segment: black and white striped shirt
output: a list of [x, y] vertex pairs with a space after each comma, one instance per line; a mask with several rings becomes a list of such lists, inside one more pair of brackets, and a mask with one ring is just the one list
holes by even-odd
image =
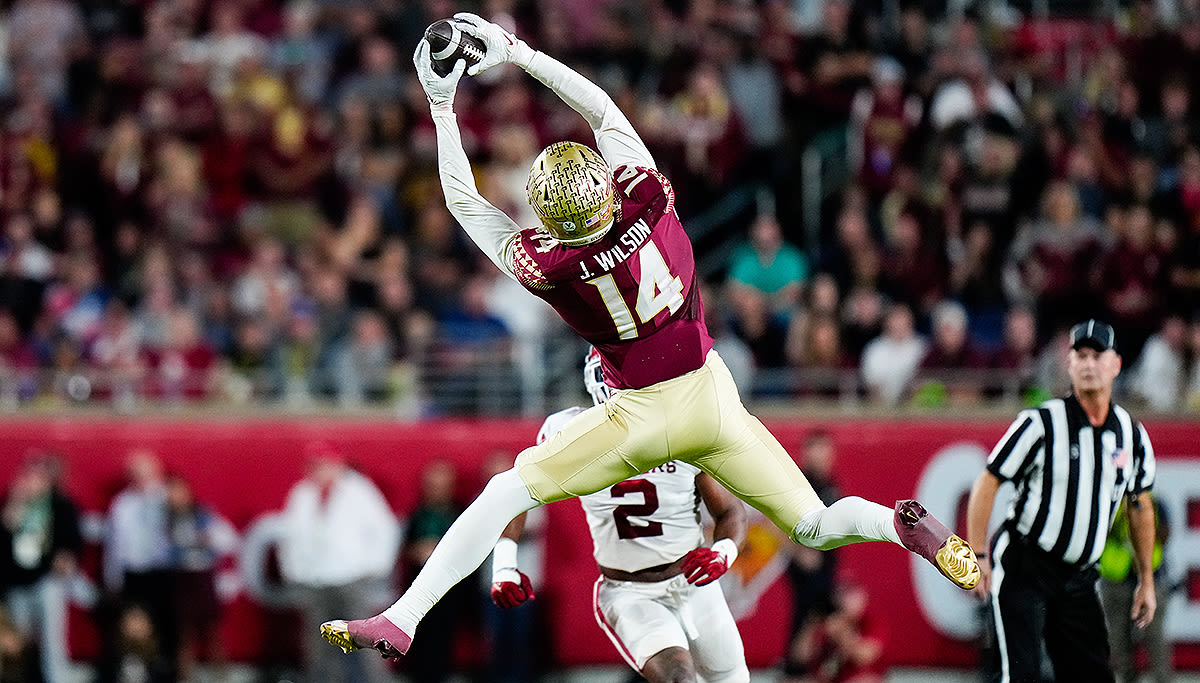
[[1002, 481], [1013, 481], [1018, 491], [1008, 511], [1006, 525], [1021, 536], [1066, 563], [1088, 566], [1098, 561], [1122, 494], [1132, 496], [1151, 489], [1155, 474], [1154, 452], [1146, 431], [1123, 407], [1113, 403], [1103, 426], [1093, 428], [1074, 395], [1045, 401], [1040, 407], [1022, 411], [989, 456], [986, 469]]

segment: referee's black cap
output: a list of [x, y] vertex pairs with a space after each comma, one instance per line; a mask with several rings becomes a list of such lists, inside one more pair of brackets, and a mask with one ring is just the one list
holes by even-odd
[[1078, 349], [1082, 347], [1088, 347], [1101, 352], [1109, 350], [1115, 350], [1115, 333], [1111, 325], [1094, 319], [1089, 319], [1072, 327], [1070, 331], [1071, 349]]

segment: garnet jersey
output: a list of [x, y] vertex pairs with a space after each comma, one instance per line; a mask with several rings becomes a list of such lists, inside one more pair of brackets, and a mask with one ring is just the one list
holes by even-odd
[[[695, 480], [701, 469], [680, 461], [672, 461], [593, 493], [579, 498], [586, 514], [593, 541], [593, 553], [598, 565], [631, 572], [672, 563], [705, 542], [699, 512], [700, 499]], [[584, 410], [576, 407], [557, 412], [547, 417], [538, 435], [539, 444]]]
[[524, 286], [550, 304], [575, 331], [601, 352], [606, 382], [617, 388], [642, 388], [699, 368], [713, 344], [704, 322], [691, 243], [675, 212], [673, 190], [666, 178], [653, 168], [621, 165], [614, 173], [617, 196], [621, 203], [620, 219], [598, 242], [580, 247], [563, 246], [539, 228], [525, 228], [515, 238], [512, 253], [511, 271]]

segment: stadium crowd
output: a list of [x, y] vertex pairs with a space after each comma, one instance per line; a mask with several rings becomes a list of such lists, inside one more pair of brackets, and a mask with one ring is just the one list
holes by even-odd
[[[432, 20], [469, 8], [510, 25], [531, 44], [579, 66], [615, 95], [675, 186], [678, 212], [691, 231], [708, 289], [709, 322], [731, 367], [739, 367], [760, 395], [866, 396], [889, 404], [916, 398], [934, 404], [1061, 390], [1062, 328], [1094, 314], [1116, 325], [1127, 369], [1121, 390], [1159, 410], [1200, 410], [1200, 155], [1192, 99], [1200, 82], [1200, 2], [1135, 0], [1097, 18], [1027, 20], [1005, 3], [796, 1], [653, 1], [323, 2], [319, 0], [153, 0], [142, 3], [17, 0], [0, 10], [4, 56], [0, 69], [0, 406], [104, 400], [129, 410], [141, 400], [388, 402], [418, 381], [404, 368], [438, 366], [444, 377], [486, 371], [495, 348], [510, 354], [520, 380], [546, 361], [529, 341], [567, 335], [558, 322], [468, 245], [438, 192], [433, 127], [407, 55]], [[591, 142], [581, 123], [517, 72], [497, 69], [460, 86], [457, 108], [484, 195], [526, 224], [535, 224], [523, 195], [529, 163], [545, 143], [564, 138]]]

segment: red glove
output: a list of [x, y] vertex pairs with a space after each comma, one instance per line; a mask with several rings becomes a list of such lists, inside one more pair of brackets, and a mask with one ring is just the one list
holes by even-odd
[[718, 579], [727, 572], [737, 555], [736, 544], [729, 539], [722, 539], [713, 544], [713, 548], [701, 547], [692, 550], [685, 556], [682, 566], [682, 570], [689, 583], [699, 586], [704, 586]]
[[492, 601], [499, 607], [507, 609], [515, 607], [529, 600], [536, 599], [529, 577], [516, 569], [504, 569], [495, 574], [491, 590]]

